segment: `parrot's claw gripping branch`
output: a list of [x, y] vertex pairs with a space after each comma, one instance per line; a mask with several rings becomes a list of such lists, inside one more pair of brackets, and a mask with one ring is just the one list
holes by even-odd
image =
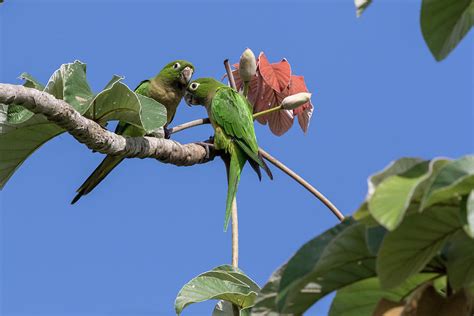
[[150, 137], [124, 137], [104, 129], [97, 123], [83, 116], [67, 103], [47, 93], [32, 88], [28, 88], [20, 85], [0, 84], [0, 103], [7, 104], [18, 104], [35, 113], [42, 114], [50, 121], [63, 128], [81, 143], [85, 144], [90, 149], [105, 154], [130, 158], [154, 158], [162, 162], [182, 166], [189, 166], [208, 162], [213, 159], [215, 155], [213, 147], [206, 148], [198, 143], [181, 144], [172, 140]]

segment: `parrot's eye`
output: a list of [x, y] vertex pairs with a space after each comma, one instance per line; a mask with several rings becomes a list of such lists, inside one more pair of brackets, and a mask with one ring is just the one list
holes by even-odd
[[200, 83], [193, 82], [192, 84], [191, 82], [190, 89], [194, 91], [198, 88], [199, 84]]
[[180, 65], [179, 63], [175, 63], [173, 66], [173, 69], [177, 69], [181, 66]]

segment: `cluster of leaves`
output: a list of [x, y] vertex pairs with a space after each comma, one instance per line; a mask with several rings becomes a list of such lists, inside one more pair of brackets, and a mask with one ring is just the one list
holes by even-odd
[[[275, 63], [270, 63], [262, 51], [257, 58], [257, 71], [250, 82], [248, 95], [248, 99], [253, 106], [254, 113], [261, 112], [280, 105], [283, 99], [288, 96], [301, 92], [308, 92], [303, 76], [292, 75], [290, 63], [285, 59]], [[314, 108], [310, 101], [294, 110], [282, 110], [258, 117], [257, 121], [262, 124], [268, 124], [271, 131], [277, 136], [281, 136], [291, 128], [295, 117], [297, 117], [299, 125], [305, 133], [308, 129]], [[235, 64], [233, 73], [238, 90], [242, 89], [243, 84], [240, 78], [238, 68], [240, 64]]]
[[[420, 19], [421, 29], [425, 41], [436, 60], [440, 61], [447, 57], [451, 51], [455, 48], [472, 27], [474, 23], [474, 0], [422, 0], [421, 14]], [[357, 12], [357, 16], [360, 16], [365, 9], [371, 4], [372, 0], [355, 0]]]
[[[329, 316], [346, 315], [382, 315], [390, 310], [395, 316], [410, 312], [414, 315], [434, 315], [433, 310], [439, 315], [468, 315], [473, 303], [474, 273], [474, 156], [468, 156], [454, 161], [440, 158], [429, 161], [412, 158], [403, 158], [393, 163], [385, 169], [369, 178], [369, 191], [366, 200], [353, 216], [306, 243], [281, 267], [275, 272], [250, 305], [248, 300], [245, 308], [252, 306], [250, 315], [301, 315], [321, 298], [334, 291], [338, 291], [330, 309]], [[224, 295], [243, 294], [250, 292], [246, 286], [244, 290], [233, 290], [214, 296], [208, 295], [206, 299], [215, 298], [227, 300]], [[199, 290], [194, 286], [194, 296]], [[182, 290], [179, 301], [185, 295]], [[234, 298], [228, 302], [237, 303]]]
[[[142, 128], [148, 132], [157, 131], [166, 123], [166, 110], [164, 106], [152, 99], [135, 93], [122, 82], [122, 77], [114, 76], [101, 92], [93, 94], [86, 79], [86, 65], [79, 61], [62, 65], [59, 69], [55, 71], [45, 87], [30, 75], [25, 73], [19, 77], [25, 81], [24, 86], [46, 92], [57, 98], [63, 100], [72, 106], [81, 114], [103, 125], [112, 120], [124, 121]], [[34, 114], [20, 105], [8, 105], [0, 104], [0, 172], [0, 190], [23, 162], [36, 150], [43, 144], [65, 131], [55, 124], [50, 122], [41, 114]]]

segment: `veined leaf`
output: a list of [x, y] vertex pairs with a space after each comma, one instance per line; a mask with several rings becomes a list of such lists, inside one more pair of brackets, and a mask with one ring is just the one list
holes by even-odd
[[465, 199], [464, 203], [462, 203], [461, 208], [461, 221], [463, 225], [463, 227], [466, 233], [472, 238], [474, 238], [474, 190], [472, 190], [468, 196]]
[[418, 184], [426, 178], [429, 168], [429, 161], [424, 161], [415, 165], [405, 172], [391, 176], [383, 180], [378, 186], [368, 203], [369, 209], [373, 217], [383, 226], [389, 230], [395, 229], [401, 222], [410, 204], [413, 195]]
[[435, 274], [425, 273], [427, 274], [417, 274], [409, 278], [402, 284], [396, 288], [387, 290], [381, 289], [378, 278], [371, 278], [363, 280], [345, 287], [337, 291], [337, 293], [331, 305], [329, 316], [349, 316], [372, 315], [374, 310], [378, 303], [383, 298], [396, 302], [401, 301], [421, 284], [437, 276]]
[[423, 36], [431, 52], [437, 61], [443, 60], [458, 44], [471, 28], [474, 23], [474, 0], [423, 0], [422, 4], [420, 22]]
[[408, 277], [421, 271], [443, 246], [446, 240], [454, 234], [461, 226], [459, 219], [458, 210], [456, 207], [445, 207], [437, 206], [422, 213], [416, 213], [407, 217], [397, 229], [387, 234], [383, 241], [378, 254], [377, 263], [377, 273], [383, 288], [389, 288], [398, 286]]
[[288, 313], [300, 315], [321, 298], [333, 291], [358, 281], [375, 276], [375, 257], [369, 253], [365, 239], [365, 231], [366, 227], [359, 222], [348, 227], [331, 240], [324, 249], [314, 269], [302, 279], [289, 285], [284, 293], [280, 290], [277, 301], [278, 308], [283, 314]]
[[187, 283], [180, 291], [177, 296], [175, 303], [176, 314], [180, 315], [183, 309], [190, 304], [204, 301], [212, 299], [224, 300], [236, 305], [241, 309], [246, 309], [252, 306], [257, 295], [260, 289], [251, 279], [246, 276], [239, 270], [234, 270], [229, 266], [221, 266], [209, 271], [201, 274]]
[[450, 242], [447, 252], [447, 258], [448, 280], [454, 290], [458, 290], [463, 287], [469, 288], [474, 285], [474, 242], [470, 237], [466, 235], [464, 231], [459, 231]]
[[449, 162], [443, 166], [435, 177], [431, 181], [423, 197], [421, 209], [424, 209], [432, 205], [445, 200], [448, 200], [468, 194], [474, 189], [474, 156], [468, 156]]
[[[0, 114], [0, 187], [1, 190], [8, 180], [24, 161], [37, 149], [43, 144], [65, 131], [54, 124], [47, 121], [43, 115], [33, 113], [18, 105], [10, 105], [12, 106], [1, 105]], [[73, 63], [62, 65], [52, 76], [44, 90], [49, 93], [54, 93], [54, 96], [63, 98], [68, 102], [79, 110], [84, 111], [84, 107], [90, 102], [92, 95], [86, 80], [85, 73], [86, 69], [83, 63], [77, 61]], [[24, 73], [19, 77], [26, 80], [25, 86], [38, 89], [44, 88], [41, 84], [29, 74]]]
[[[255, 301], [255, 305], [251, 308], [251, 316], [279, 316], [283, 314], [280, 314], [276, 305], [276, 300], [281, 279], [282, 273], [286, 269], [287, 265], [285, 264], [277, 269], [270, 277], [268, 281], [263, 288], [262, 288]], [[294, 314], [285, 314], [285, 316], [294, 316]]]

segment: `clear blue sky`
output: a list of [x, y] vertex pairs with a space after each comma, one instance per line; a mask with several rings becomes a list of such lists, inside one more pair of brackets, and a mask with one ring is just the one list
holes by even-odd
[[[308, 135], [295, 128], [281, 138], [274, 137], [265, 127], [257, 126], [257, 136], [261, 145], [320, 189], [346, 214], [353, 212], [365, 197], [367, 176], [402, 156], [434, 157], [439, 156], [458, 157], [473, 151], [473, 38], [471, 33], [443, 63], [436, 63], [424, 43], [419, 26], [420, 1], [375, 1], [361, 19], [356, 19], [353, 1], [215, 1], [211, 2], [93, 1], [7, 1], [0, 8], [0, 82], [21, 83], [16, 78], [23, 71], [29, 72], [45, 83], [53, 71], [61, 64], [78, 59], [88, 64], [88, 78], [94, 91], [99, 91], [115, 73], [126, 76], [125, 82], [133, 88], [140, 80], [153, 76], [166, 63], [175, 58], [190, 59], [196, 67], [195, 77], [206, 76], [222, 77], [224, 58], [237, 61], [244, 48], [251, 47], [256, 54], [263, 49], [271, 61], [288, 58], [295, 74], [305, 75], [316, 108]], [[230, 233], [222, 233], [226, 190], [224, 166], [220, 159], [202, 166], [181, 168], [148, 160], [127, 160], [92, 193], [73, 206], [69, 205], [76, 189], [103, 158], [100, 154], [91, 152], [65, 133], [41, 148], [17, 172], [1, 193], [1, 305], [0, 314], [5, 316], [44, 315], [90, 316], [103, 315], [173, 315], [174, 298], [182, 285], [197, 274], [230, 261]], [[305, 242], [336, 223], [337, 219], [306, 191], [274, 167], [274, 182], [265, 179], [260, 183], [248, 167], [244, 172], [238, 196], [240, 214], [241, 268], [263, 286], [270, 274]], [[200, 141], [213, 133], [208, 125], [175, 135], [181, 142]], [[203, 109], [182, 106], [174, 120], [178, 123], [205, 116]], [[184, 315], [210, 315], [213, 304], [196, 304], [185, 310]], [[311, 309], [308, 315], [326, 315], [329, 304], [327, 299]]]

